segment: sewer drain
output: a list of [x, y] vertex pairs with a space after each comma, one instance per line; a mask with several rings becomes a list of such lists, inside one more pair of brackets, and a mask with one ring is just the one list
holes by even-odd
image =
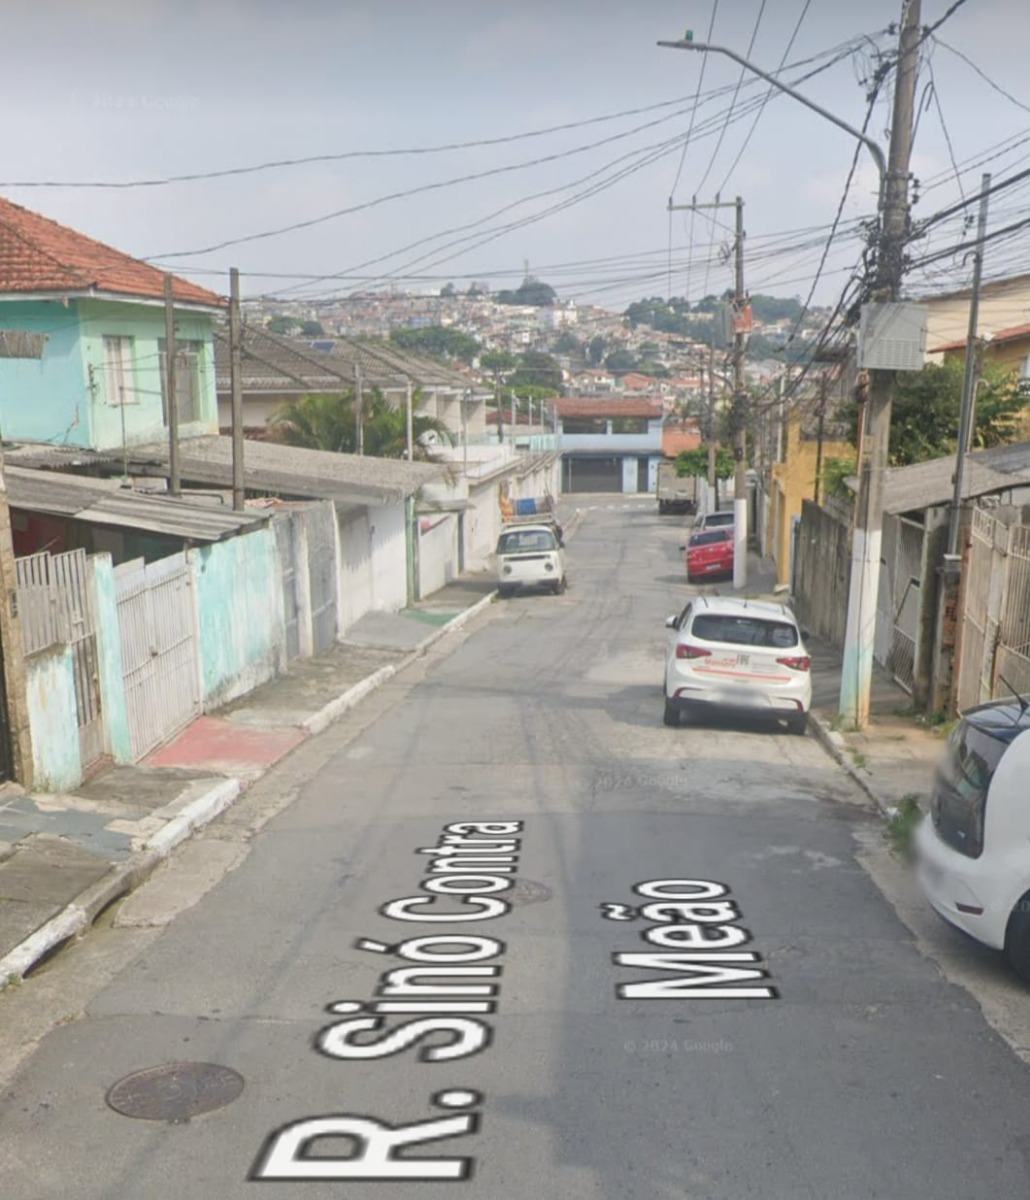
[[229, 1068], [215, 1064], [199, 1062], [177, 1062], [154, 1067], [126, 1076], [111, 1086], [106, 1096], [108, 1106], [125, 1116], [138, 1119], [183, 1122], [196, 1115], [215, 1110], [232, 1102], [242, 1093], [244, 1078]]
[[551, 890], [543, 884], [526, 879], [519, 879], [511, 890], [507, 894], [507, 898], [512, 905], [524, 905], [548, 900], [552, 898]]

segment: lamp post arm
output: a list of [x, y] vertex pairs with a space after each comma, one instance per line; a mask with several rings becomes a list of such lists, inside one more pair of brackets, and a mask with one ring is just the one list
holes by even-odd
[[819, 114], [851, 135], [867, 147], [875, 160], [880, 176], [881, 186], [887, 174], [887, 163], [883, 150], [875, 141], [775, 77], [761, 70], [749, 61], [728, 48], [685, 40], [678, 41], [658, 41], [658, 45], [663, 47], [713, 52], [725, 55], [748, 70]]

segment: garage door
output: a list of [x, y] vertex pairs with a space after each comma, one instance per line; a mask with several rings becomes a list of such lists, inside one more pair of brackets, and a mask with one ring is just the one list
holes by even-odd
[[564, 465], [565, 491], [582, 493], [601, 492], [622, 492], [622, 458], [604, 458], [566, 458]]

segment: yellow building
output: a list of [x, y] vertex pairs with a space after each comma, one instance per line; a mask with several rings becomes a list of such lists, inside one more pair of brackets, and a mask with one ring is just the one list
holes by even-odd
[[[983, 356], [984, 362], [1016, 373], [1025, 386], [1030, 386], [1030, 323], [997, 330], [986, 343]], [[954, 360], [965, 361], [966, 338], [932, 347], [930, 353], [943, 355], [945, 361]], [[1030, 405], [1022, 413], [1021, 421], [1017, 425], [1014, 435], [1017, 440], [1030, 439]], [[981, 333], [981, 337], [986, 337], [987, 333]]]
[[781, 459], [772, 463], [768, 479], [768, 488], [761, 501], [765, 505], [764, 520], [760, 528], [762, 532], [762, 553], [772, 557], [776, 565], [777, 585], [786, 585], [790, 583], [791, 537], [794, 518], [801, 515], [803, 501], [817, 499], [817, 476], [820, 459], [824, 470], [828, 460], [836, 458], [854, 458], [855, 450], [849, 441], [840, 440], [840, 433], [835, 424], [832, 430], [833, 437], [827, 437], [825, 429], [821, 447], [814, 420], [795, 411], [787, 418], [780, 442]]

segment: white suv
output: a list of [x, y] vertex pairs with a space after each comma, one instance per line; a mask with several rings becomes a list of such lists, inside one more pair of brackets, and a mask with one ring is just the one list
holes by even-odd
[[664, 687], [664, 724], [678, 727], [683, 713], [717, 710], [785, 719], [791, 732], [805, 733], [811, 701], [811, 660], [794, 614], [784, 605], [730, 597], [699, 597], [691, 600], [678, 616], [669, 616]]
[[936, 779], [929, 812], [916, 832], [917, 873], [924, 893], [939, 915], [983, 944], [1004, 951], [1016, 973], [1030, 984], [1030, 786], [1030, 703], [1015, 698], [987, 703], [966, 711], [951, 734]]
[[718, 528], [731, 527], [735, 525], [735, 515], [733, 510], [720, 510], [705, 513], [694, 522], [693, 533]]

